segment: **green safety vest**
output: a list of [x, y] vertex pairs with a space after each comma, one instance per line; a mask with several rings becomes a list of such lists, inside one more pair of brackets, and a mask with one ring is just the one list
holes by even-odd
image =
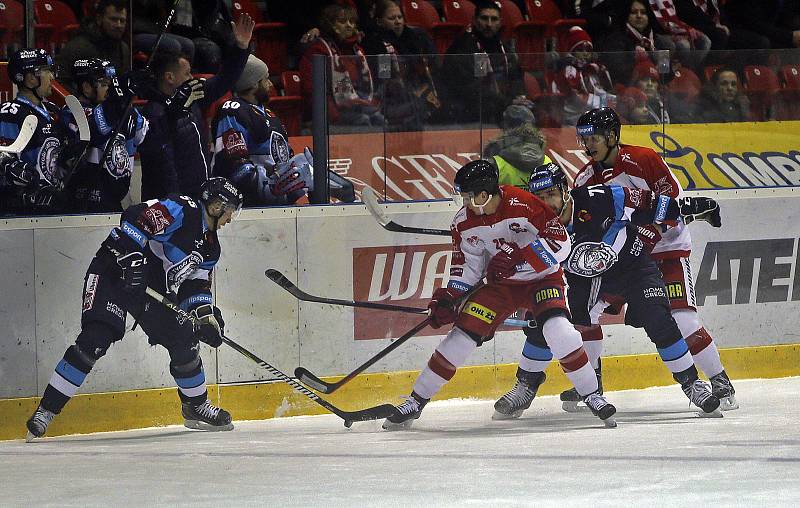
[[[531, 173], [517, 169], [517, 168], [498, 155], [493, 156], [493, 157], [498, 167], [499, 173], [499, 185], [511, 185], [527, 191], [528, 189], [528, 184]], [[544, 157], [543, 164], [551, 163], [552, 161], [546, 154]]]

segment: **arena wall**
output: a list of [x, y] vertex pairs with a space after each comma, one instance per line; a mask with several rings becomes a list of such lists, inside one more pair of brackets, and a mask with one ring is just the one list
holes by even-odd
[[[348, 373], [412, 326], [420, 316], [300, 302], [263, 276], [266, 268], [277, 268], [308, 293], [339, 298], [369, 300], [424, 307], [434, 288], [447, 282], [449, 239], [390, 233], [380, 228], [362, 205], [276, 209], [247, 210], [220, 234], [224, 252], [214, 278], [217, 305], [224, 310], [228, 335], [289, 375], [300, 364], [323, 377]], [[694, 242], [692, 261], [698, 299], [707, 328], [716, 337], [731, 377], [772, 377], [800, 374], [800, 341], [794, 317], [800, 310], [800, 220], [800, 195], [789, 189], [704, 191], [703, 195], [716, 194], [723, 211], [724, 228], [714, 229], [704, 223], [691, 225]], [[58, 360], [79, 331], [82, 282], [90, 258], [119, 216], [92, 216], [0, 220], [0, 271], [4, 279], [0, 300], [0, 439], [22, 438], [25, 418], [34, 409]], [[80, 392], [54, 423], [50, 435], [180, 423], [177, 399], [165, 349], [150, 346], [138, 328], [114, 346], [97, 365]], [[282, 383], [273, 383], [261, 368], [225, 346], [216, 351], [203, 346], [202, 354], [213, 398], [240, 419], [255, 419], [286, 415], [319, 413], [321, 409]], [[348, 410], [390, 400], [409, 391], [416, 371], [423, 366], [441, 337], [441, 331], [427, 329], [355, 381], [329, 398]], [[505, 330], [479, 349], [440, 397], [495, 397], [510, 386], [524, 337], [519, 330]], [[604, 369], [607, 389], [620, 389], [667, 384], [672, 382], [643, 333], [618, 324], [607, 324]], [[446, 228], [455, 210], [450, 202], [419, 202], [387, 205], [389, 215], [402, 224]], [[567, 385], [557, 367], [551, 366], [543, 393], [557, 393]]]

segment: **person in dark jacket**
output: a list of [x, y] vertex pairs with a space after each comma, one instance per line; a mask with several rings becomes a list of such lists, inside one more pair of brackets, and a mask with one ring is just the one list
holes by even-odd
[[[727, 13], [731, 28], [735, 31], [742, 31], [762, 37], [769, 41], [767, 48], [795, 48], [800, 47], [800, 2], [788, 0], [763, 0], [755, 2], [750, 0], [728, 0], [723, 10]], [[748, 46], [754, 48], [763, 48], [764, 39], [757, 45]], [[736, 48], [743, 47], [737, 44]]]
[[738, 74], [733, 70], [724, 66], [715, 72], [711, 79], [710, 86], [701, 93], [695, 106], [695, 111], [694, 115], [695, 121], [703, 123], [726, 123], [751, 121], [749, 106], [749, 101], [745, 95], [741, 93]]
[[[142, 166], [142, 200], [162, 198], [171, 193], [197, 195], [203, 182], [208, 179], [210, 172], [210, 133], [202, 114], [211, 104], [231, 90], [244, 69], [248, 56], [248, 48], [254, 24], [250, 16], [245, 14], [236, 23], [232, 23], [236, 45], [227, 48], [227, 56], [223, 59], [219, 74], [204, 81], [198, 87], [198, 81], [192, 77], [190, 63], [184, 55], [167, 52], [157, 52], [151, 66], [156, 79], [156, 90], [142, 112], [150, 123], [150, 132], [140, 147]], [[179, 90], [178, 96], [185, 95], [185, 100], [177, 100], [173, 98]]]
[[128, 44], [123, 40], [128, 17], [127, 8], [127, 0], [98, 0], [95, 16], [86, 18], [77, 34], [64, 46], [56, 57], [56, 61], [62, 72], [59, 78], [67, 82], [75, 81], [71, 73], [75, 60], [95, 58], [109, 61], [120, 75], [131, 69], [131, 53]]

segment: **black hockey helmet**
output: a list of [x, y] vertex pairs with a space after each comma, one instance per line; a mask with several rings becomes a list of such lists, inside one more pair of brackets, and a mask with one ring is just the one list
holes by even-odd
[[33, 73], [46, 67], [55, 71], [55, 67], [52, 57], [43, 49], [20, 49], [11, 55], [8, 62], [7, 69], [10, 80], [19, 86], [23, 83], [25, 74], [28, 73]]
[[580, 138], [597, 134], [606, 136], [612, 133], [615, 134], [617, 141], [619, 140], [621, 127], [621, 120], [615, 110], [609, 107], [602, 107], [593, 109], [586, 112], [579, 117], [576, 128], [578, 137]]
[[114, 66], [109, 61], [96, 58], [90, 58], [88, 59], [79, 59], [74, 62], [72, 69], [72, 75], [76, 86], [80, 87], [81, 83], [88, 82], [93, 85], [98, 81], [102, 79], [112, 80], [116, 75], [116, 71]]
[[459, 169], [455, 177], [454, 184], [454, 189], [456, 193], [470, 193], [474, 195], [480, 194], [480, 192], [485, 191], [489, 194], [493, 194], [497, 192], [499, 188], [499, 174], [497, 166], [491, 161], [483, 159], [479, 159], [470, 162]]
[[[230, 210], [235, 214], [240, 211], [243, 203], [243, 195], [230, 181], [223, 177], [211, 177], [202, 184], [200, 194], [199, 200], [205, 207], [207, 212], [213, 217], [218, 218], [222, 216], [226, 211]], [[215, 202], [220, 202], [223, 206], [217, 215], [213, 215], [208, 211], [208, 207]]]
[[533, 193], [555, 186], [560, 186], [564, 189], [568, 188], [568, 182], [566, 174], [557, 164], [551, 162], [536, 167], [531, 174], [529, 181], [529, 190]]

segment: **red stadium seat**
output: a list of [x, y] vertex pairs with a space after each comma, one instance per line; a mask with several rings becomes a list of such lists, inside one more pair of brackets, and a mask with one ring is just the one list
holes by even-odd
[[289, 136], [296, 136], [300, 135], [302, 118], [303, 112], [302, 97], [298, 96], [275, 96], [270, 98], [268, 106], [278, 117], [284, 125]]
[[774, 116], [776, 120], [800, 120], [800, 65], [793, 64], [791, 65], [785, 65], [781, 68], [780, 75], [785, 86], [779, 92]]
[[750, 99], [751, 112], [755, 121], [763, 121], [770, 118], [774, 97], [780, 89], [780, 84], [777, 76], [770, 67], [755, 65], [744, 67], [744, 87], [747, 94]]
[[457, 23], [447, 22], [441, 22], [439, 16], [434, 7], [425, 0], [402, 0], [401, 5], [407, 24], [425, 29], [431, 36], [435, 44], [438, 53], [444, 54], [450, 46], [455, 38], [464, 30], [463, 26]]
[[13, 46], [11, 50], [24, 46], [23, 36], [24, 16], [24, 9], [22, 5], [15, 0], [0, 0], [0, 53], [3, 58], [7, 59], [9, 51], [9, 46]]
[[693, 71], [687, 68], [682, 68], [674, 71], [674, 79], [667, 85], [670, 92], [680, 99], [691, 101], [695, 99], [700, 93], [702, 86], [701, 81]]
[[285, 71], [281, 74], [281, 78], [284, 95], [289, 96], [302, 96], [302, 86], [300, 73], [296, 71]]
[[541, 95], [542, 94], [542, 90], [538, 80], [534, 75], [526, 71], [523, 75], [523, 81], [525, 88], [527, 97], [532, 100]]
[[706, 65], [704, 68], [704, 78], [706, 82], [710, 82], [715, 72], [723, 66], [719, 65]]
[[447, 22], [453, 22], [465, 26], [470, 25], [474, 17], [475, 11], [475, 6], [467, 0], [447, 0], [442, 2], [444, 17]]
[[498, 0], [498, 2], [501, 6], [502, 20], [501, 37], [505, 40], [511, 39], [514, 36], [513, 31], [517, 25], [526, 21], [518, 6], [511, 0]]
[[0, 103], [9, 101], [13, 99], [15, 94], [14, 90], [14, 86], [8, 75], [7, 68], [7, 62], [0, 62]]
[[249, 14], [256, 23], [253, 32], [253, 38], [256, 56], [266, 62], [272, 75], [278, 75], [288, 68], [288, 26], [284, 23], [265, 22], [261, 10], [250, 0], [233, 0], [232, 5], [233, 18], [237, 19], [243, 13]]
[[567, 31], [573, 26], [577, 26], [586, 27], [586, 20], [579, 18], [563, 18], [562, 13], [557, 4], [552, 0], [526, 0], [526, 5], [530, 21], [546, 23], [551, 27], [547, 35], [550, 37], [560, 37], [562, 33]]
[[56, 51], [61, 49], [80, 27], [74, 13], [70, 7], [59, 0], [34, 0], [34, 15], [37, 22], [36, 28], [37, 32], [37, 39], [39, 36], [39, 31], [47, 27], [45, 31], [49, 32], [47, 36], [50, 49]]

